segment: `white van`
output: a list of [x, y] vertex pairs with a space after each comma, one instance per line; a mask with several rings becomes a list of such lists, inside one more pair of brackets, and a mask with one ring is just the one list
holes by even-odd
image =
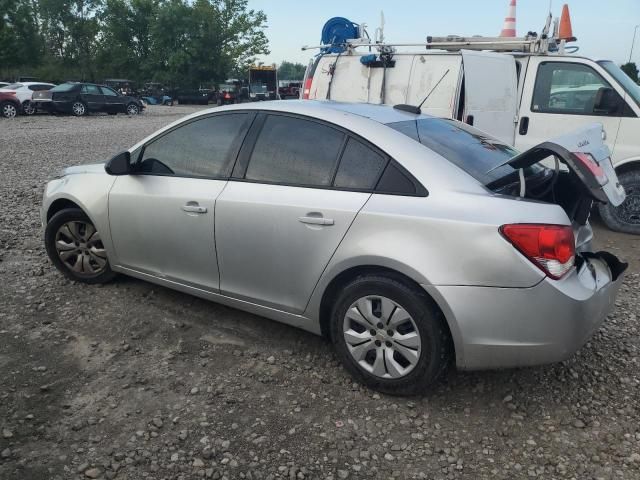
[[580, 56], [555, 53], [526, 53], [483, 51], [485, 42], [470, 39], [462, 43], [472, 50], [446, 48], [442, 51], [433, 51], [429, 47], [420, 52], [395, 52], [387, 47], [385, 55], [375, 55], [375, 45], [347, 49], [341, 53], [318, 54], [310, 63], [306, 72], [301, 99], [328, 99], [336, 101], [418, 105], [429, 95], [421, 109], [424, 113], [456, 119], [470, 124], [523, 151], [549, 139], [593, 123], [602, 123], [618, 176], [627, 193], [627, 199], [619, 208], [601, 206], [600, 213], [605, 222], [611, 229], [640, 235], [640, 88], [612, 61], [596, 61]]

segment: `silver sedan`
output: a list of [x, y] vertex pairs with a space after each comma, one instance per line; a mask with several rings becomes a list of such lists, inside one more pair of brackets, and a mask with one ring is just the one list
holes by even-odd
[[[357, 380], [382, 392], [415, 395], [430, 386], [453, 360], [460, 369], [496, 368], [539, 364], [564, 360], [583, 344], [611, 310], [626, 265], [608, 252], [592, 252], [588, 218], [593, 202], [621, 203], [624, 198], [597, 125], [561, 139], [547, 142], [521, 154], [467, 125], [386, 106], [287, 101], [236, 105], [198, 112], [166, 127], [104, 164], [71, 167], [46, 186], [42, 211], [46, 249], [54, 265], [67, 277], [90, 284], [111, 281], [119, 272], [267, 317], [329, 337], [345, 367]], [[546, 157], [554, 159], [549, 168], [538, 162]]]

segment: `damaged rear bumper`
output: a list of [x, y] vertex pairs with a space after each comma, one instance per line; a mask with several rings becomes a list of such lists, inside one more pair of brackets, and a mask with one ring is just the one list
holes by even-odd
[[423, 286], [442, 308], [451, 329], [456, 351], [456, 362], [459, 369], [501, 368], [536, 365], [561, 361], [569, 357], [585, 343], [602, 323], [613, 307], [627, 265], [608, 252], [580, 254], [573, 272], [561, 280], [552, 280], [547, 278], [531, 288], [506, 288], [467, 286]]

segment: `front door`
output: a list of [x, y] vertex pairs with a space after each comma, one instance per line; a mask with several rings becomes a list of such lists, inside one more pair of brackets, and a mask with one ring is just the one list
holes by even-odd
[[94, 111], [102, 110], [104, 106], [104, 97], [98, 86], [88, 84], [83, 86], [81, 92], [81, 98], [89, 110]]
[[488, 133], [509, 145], [513, 145], [517, 110], [517, 81], [516, 62], [513, 56], [500, 53], [470, 51], [462, 50], [464, 77], [464, 104], [463, 121], [475, 127]]
[[568, 133], [595, 123], [601, 123], [605, 129], [607, 146], [613, 151], [615, 146], [621, 119], [621, 113], [625, 103], [610, 82], [604, 76], [605, 74], [597, 64], [589, 65], [578, 59], [561, 58], [557, 60], [546, 57], [531, 57], [527, 70], [520, 111], [520, 115], [515, 144], [517, 149], [524, 151], [551, 138]]
[[216, 238], [221, 278], [221, 290], [224, 294], [293, 313], [303, 312], [317, 282], [358, 212], [364, 205], [386, 161], [386, 157], [334, 127], [307, 118], [277, 114], [257, 117], [255, 129], [261, 128], [250, 157], [243, 147], [234, 176], [218, 199], [216, 207]]
[[109, 112], [125, 112], [124, 97], [120, 95], [115, 91], [109, 87], [101, 86], [100, 88], [104, 96], [105, 102], [105, 109]]
[[216, 207], [216, 200], [226, 185], [237, 151], [251, 120], [252, 113], [227, 113], [190, 120], [148, 142], [139, 153], [134, 165], [135, 174], [118, 177], [109, 194], [109, 217], [112, 239], [116, 255], [115, 265], [212, 291], [218, 291], [219, 280], [214, 231]]

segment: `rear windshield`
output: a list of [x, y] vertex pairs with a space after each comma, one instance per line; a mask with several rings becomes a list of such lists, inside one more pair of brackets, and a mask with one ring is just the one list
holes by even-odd
[[77, 84], [69, 83], [64, 83], [66, 84], [61, 84], [57, 86], [56, 86], [49, 91], [53, 92], [67, 92], [72, 90], [76, 85]]
[[23, 84], [17, 83], [13, 83], [15, 84], [10, 84], [4, 87], [1, 88], [4, 88], [9, 89], [16, 90], [23, 87]]
[[429, 118], [391, 123], [387, 125], [417, 141], [444, 157], [485, 185], [489, 184], [515, 173], [515, 169], [508, 165], [493, 169], [497, 166], [507, 161], [519, 153], [516, 149], [486, 135], [482, 132], [465, 124], [447, 119]]

